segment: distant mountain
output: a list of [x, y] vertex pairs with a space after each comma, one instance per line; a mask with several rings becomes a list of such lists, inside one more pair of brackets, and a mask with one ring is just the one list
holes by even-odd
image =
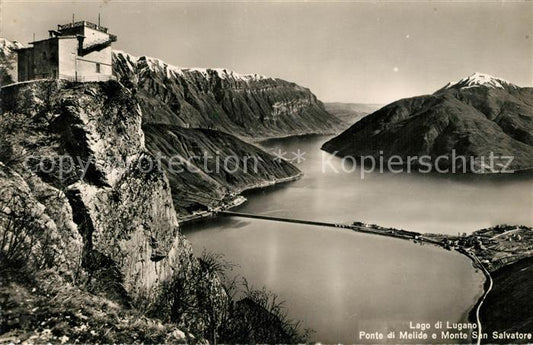
[[244, 75], [224, 69], [179, 68], [158, 59], [144, 56], [137, 57], [115, 50], [113, 57], [114, 70], [122, 83], [135, 92], [145, 115], [144, 124], [166, 124], [184, 127], [214, 129], [245, 138], [257, 140], [266, 138], [306, 134], [337, 134], [342, 128], [342, 121], [331, 115], [325, 110], [323, 104], [309, 90], [294, 83], [255, 74]]
[[23, 48], [23, 45], [16, 41], [10, 41], [4, 38], [0, 38], [0, 86], [3, 85], [9, 84], [17, 79], [17, 62], [16, 58], [15, 49]]
[[351, 103], [347, 103], [333, 102], [331, 103], [324, 103], [325, 108], [327, 112], [333, 115], [349, 125], [354, 123], [358, 121], [365, 116], [373, 112], [382, 107], [382, 105], [373, 104]]
[[[457, 82], [448, 84], [433, 94], [403, 99], [392, 103], [367, 116], [336, 137], [325, 143], [321, 149], [342, 156], [363, 156], [370, 155], [376, 157], [381, 155], [386, 158], [396, 154], [402, 157], [428, 155], [434, 158], [443, 155], [450, 157], [453, 150], [458, 155], [470, 157], [488, 157], [491, 152], [495, 155], [515, 157], [509, 168], [516, 170], [533, 169], [533, 88], [517, 86], [502, 79], [479, 73], [476, 73]], [[440, 168], [449, 168], [450, 160], [439, 163]], [[472, 172], [470, 168], [467, 162], [467, 171]]]
[[447, 90], [453, 89], [457, 90], [483, 86], [490, 88], [498, 88], [502, 89], [509, 88], [517, 88], [517, 86], [503, 79], [488, 75], [476, 72], [470, 76], [464, 78], [459, 81], [454, 83], [450, 82], [441, 89], [436, 92], [436, 93]]

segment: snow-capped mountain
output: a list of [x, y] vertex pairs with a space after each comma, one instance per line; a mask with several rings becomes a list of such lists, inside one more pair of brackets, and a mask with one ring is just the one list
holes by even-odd
[[23, 45], [16, 41], [11, 41], [4, 38], [0, 38], [0, 85], [9, 84], [17, 79], [17, 69], [15, 49], [19, 49], [23, 47]]
[[215, 129], [241, 137], [254, 139], [306, 134], [336, 134], [344, 125], [341, 121], [327, 112], [323, 105], [309, 89], [287, 81], [255, 74], [240, 74], [226, 69], [194, 68], [178, 67], [155, 58], [144, 56], [138, 57], [119, 51], [114, 51], [113, 58], [114, 70], [121, 82], [135, 92], [145, 115], [145, 123], [177, 125], [182, 127]]
[[11, 52], [15, 50], [13, 49], [19, 49], [25, 47], [20, 42], [16, 41], [10, 41], [4, 38], [0, 38], [0, 50], [4, 52], [8, 51]]
[[454, 89], [463, 89], [467, 88], [480, 87], [482, 86], [490, 88], [497, 88], [504, 89], [509, 87], [513, 88], [517, 88], [517, 86], [504, 79], [496, 77], [486, 74], [476, 72], [471, 75], [456, 82], [450, 82], [442, 88], [437, 91], [438, 92], [443, 90]]
[[274, 79], [258, 74], [241, 74], [227, 69], [219, 68], [180, 67], [167, 63], [160, 59], [147, 56], [138, 57], [120, 50], [114, 50], [113, 52], [117, 60], [125, 61], [128, 68], [131, 72], [135, 72], [135, 67], [139, 61], [146, 61], [145, 67], [151, 71], [165, 74], [167, 78], [174, 76], [183, 76], [187, 73], [193, 72], [197, 72], [203, 75], [207, 78], [210, 78], [214, 74], [218, 75], [221, 79], [232, 79], [247, 81], [254, 81], [268, 79]]

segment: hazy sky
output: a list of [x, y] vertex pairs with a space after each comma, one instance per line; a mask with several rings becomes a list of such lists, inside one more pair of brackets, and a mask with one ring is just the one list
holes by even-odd
[[74, 12], [77, 20], [95, 21], [101, 12], [102, 23], [119, 37], [114, 47], [136, 55], [155, 56], [175, 65], [187, 67], [223, 67], [243, 73], [257, 73], [293, 81], [310, 88], [321, 100], [369, 103], [386, 103], [400, 98], [433, 92], [449, 81], [460, 79], [477, 71], [498, 76], [522, 86], [533, 86], [533, 2], [410, 2], [400, 3], [354, 2], [258, 3], [228, 2], [224, 3], [163, 1], [153, 2], [108, 0], [87, 2], [57, 1], [4, 1], [0, 2], [0, 36], [26, 43], [36, 34], [37, 39], [47, 37], [47, 30], [70, 21]]

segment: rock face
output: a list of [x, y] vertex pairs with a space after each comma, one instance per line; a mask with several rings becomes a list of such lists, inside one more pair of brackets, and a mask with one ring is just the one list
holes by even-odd
[[510, 156], [515, 157], [508, 169], [517, 170], [533, 168], [533, 88], [522, 88], [498, 78], [477, 73], [456, 83], [450, 83], [433, 94], [400, 100], [390, 104], [367, 116], [338, 136], [325, 143], [322, 148], [326, 151], [342, 156], [369, 156], [379, 157], [380, 153], [386, 158], [397, 154], [405, 159], [409, 156], [417, 156], [428, 155], [434, 158], [441, 155], [450, 156], [453, 150], [459, 155], [477, 157], [488, 157], [491, 152], [496, 156]]
[[[63, 275], [72, 280], [76, 278], [80, 268], [83, 245], [82, 237], [77, 231], [76, 225], [72, 220], [72, 210], [64, 194], [59, 190], [43, 183], [37, 178], [31, 178], [27, 181], [19, 174], [0, 162], [0, 189], [1, 193], [0, 204], [0, 227], [4, 236], [0, 242], [1, 248], [4, 249], [0, 255], [2, 262], [14, 261], [18, 264], [27, 264], [40, 269], [54, 268]], [[14, 243], [18, 237], [18, 243]], [[13, 239], [13, 245], [9, 244]]]
[[[0, 187], [11, 192], [2, 194], [3, 211], [30, 215], [40, 227], [27, 238], [35, 238], [38, 243], [30, 249], [38, 255], [44, 233], [49, 233], [46, 251], [58, 256], [50, 266], [64, 272], [64, 276], [84, 281], [88, 289], [126, 306], [143, 304], [147, 311], [152, 310], [160, 318], [185, 325], [185, 321], [196, 325], [195, 333], [201, 336], [209, 326], [197, 320], [202, 312], [175, 315], [172, 311], [178, 306], [176, 299], [161, 295], [162, 287], [171, 284], [180, 276], [200, 277], [198, 285], [180, 292], [180, 298], [187, 296], [195, 302], [201, 290], [210, 300], [223, 305], [226, 296], [216, 277], [203, 274], [188, 242], [179, 232], [169, 184], [164, 172], [145, 165], [153, 159], [145, 147], [141, 109], [129, 91], [116, 82], [96, 83], [70, 83], [62, 81], [40, 81], [31, 83], [17, 84], [2, 89], [2, 99], [0, 160], [5, 163], [0, 165]], [[16, 200], [24, 200], [25, 205], [18, 205]], [[166, 312], [158, 310], [164, 303]]]
[[122, 83], [135, 92], [144, 111], [144, 124], [166, 124], [184, 127], [215, 129], [239, 136], [254, 139], [316, 133], [327, 134], [336, 133], [342, 126], [342, 122], [325, 111], [324, 106], [308, 89], [287, 81], [256, 75], [242, 75], [223, 69], [192, 69], [175, 67], [155, 58], [145, 57], [135, 57], [119, 51], [115, 51], [113, 57], [114, 70]]

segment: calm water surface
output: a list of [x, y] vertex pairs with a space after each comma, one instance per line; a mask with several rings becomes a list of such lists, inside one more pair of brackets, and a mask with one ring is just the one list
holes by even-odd
[[[454, 321], [464, 320], [482, 291], [483, 275], [474, 270], [467, 257], [432, 246], [415, 244], [411, 242], [321, 227], [239, 218], [225, 218], [202, 224], [190, 225], [184, 230], [197, 253], [204, 249], [224, 254], [227, 259], [239, 265], [232, 273], [244, 276], [256, 287], [266, 286], [285, 300], [290, 316], [303, 321], [304, 326], [315, 330], [313, 340], [329, 343], [360, 343], [358, 330], [374, 330], [405, 329], [408, 322], [445, 320]], [[334, 158], [323, 172], [322, 162], [329, 159], [329, 155], [318, 149], [329, 137], [316, 136], [273, 140], [261, 144], [269, 151], [280, 148], [290, 154], [300, 149], [306, 160], [297, 166], [306, 174], [301, 180], [247, 195], [249, 201], [237, 211], [323, 221], [346, 222], [360, 221], [424, 232], [438, 232], [452, 234], [471, 231], [499, 223], [532, 224], [532, 183], [524, 180], [508, 181], [453, 179], [423, 175], [371, 174], [361, 180], [359, 172], [343, 173], [340, 168], [340, 159]]]

